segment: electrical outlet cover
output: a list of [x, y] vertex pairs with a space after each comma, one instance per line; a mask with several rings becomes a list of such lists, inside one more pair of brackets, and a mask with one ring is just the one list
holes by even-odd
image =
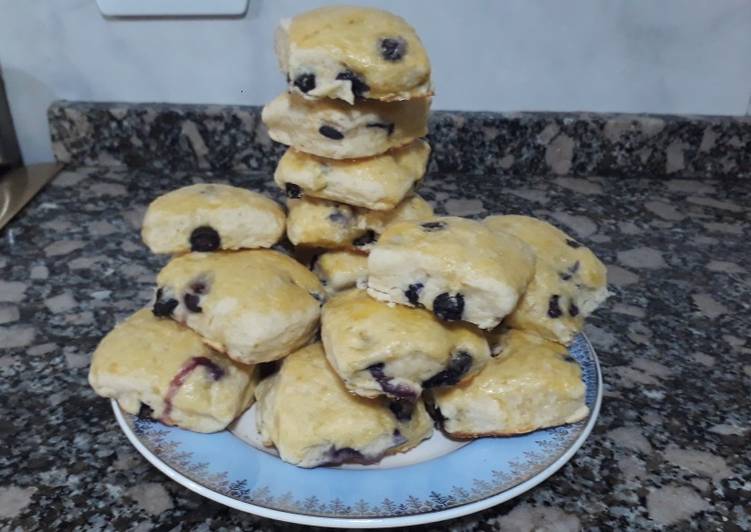
[[246, 13], [248, 6], [249, 0], [96, 0], [102, 15], [116, 17], [166, 17], [173, 16], [177, 17], [184, 16], [240, 16]]

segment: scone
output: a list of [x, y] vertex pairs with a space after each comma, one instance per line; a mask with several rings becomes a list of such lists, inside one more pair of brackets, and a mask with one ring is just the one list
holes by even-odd
[[511, 234], [524, 241], [533, 249], [537, 257], [535, 274], [519, 304], [504, 322], [510, 327], [534, 332], [548, 339], [568, 345], [583, 326], [584, 318], [593, 312], [608, 296], [606, 274], [606, 268], [590, 250], [547, 222], [526, 216], [507, 215], [487, 217], [483, 222], [494, 231]]
[[285, 214], [283, 208], [274, 201], [260, 194], [242, 188], [219, 184], [196, 184], [178, 189], [159, 197], [150, 204], [145, 215], [142, 228], [143, 241], [153, 253], [168, 253], [173, 254], [195, 251], [203, 252], [247, 248], [269, 248], [279, 241], [285, 231]]
[[567, 360], [566, 348], [556, 343], [547, 341], [533, 334], [511, 329], [503, 336], [501, 353], [495, 358], [491, 359], [475, 377], [461, 383], [455, 387], [432, 390], [429, 398], [435, 414], [445, 431], [452, 436], [462, 438], [474, 438], [484, 436], [505, 436], [521, 434], [544, 428], [580, 421], [590, 413], [585, 403], [585, 386], [581, 379], [581, 370], [576, 362]]
[[252, 404], [257, 379], [255, 367], [237, 363], [206, 346], [195, 332], [171, 320], [156, 318], [149, 309], [142, 309], [133, 314], [103, 338], [93, 355], [89, 375], [90, 386], [101, 396], [116, 399], [123, 410], [133, 414], [151, 417], [168, 424], [199, 432], [213, 432], [222, 430]]
[[339, 98], [351, 104], [357, 97], [388, 101], [409, 99], [430, 94], [431, 88], [429, 59], [423, 45], [412, 27], [400, 17], [375, 8], [341, 6], [330, 6], [307, 12], [281, 22], [275, 36], [275, 50], [282, 71], [288, 76], [290, 89], [310, 98]]
[[158, 287], [153, 308], [154, 314], [161, 317], [169, 316], [195, 330], [206, 343], [242, 363], [252, 364], [280, 359], [313, 339], [317, 327], [325, 292], [316, 276], [297, 261], [281, 253], [270, 250], [247, 250], [237, 252], [193, 253], [174, 258], [162, 269], [157, 278]]
[[299, 198], [303, 195], [340, 202], [373, 210], [391, 210], [414, 189], [416, 183], [424, 176], [430, 152], [428, 142], [418, 139], [407, 145], [370, 158], [349, 160], [324, 159], [289, 148], [279, 162], [274, 175], [276, 183], [286, 191], [288, 198]]
[[433, 311], [435, 315], [444, 320], [466, 320], [484, 329], [491, 329], [513, 310], [534, 273], [535, 257], [529, 246], [514, 236], [494, 232], [480, 222], [456, 217], [438, 217], [429, 221], [393, 223], [385, 230], [370, 253], [368, 264], [368, 293], [377, 299], [412, 306], [421, 306]]
[[260, 383], [256, 390], [257, 406], [256, 417], [258, 429], [266, 446], [274, 445], [283, 460], [301, 467], [313, 467], [326, 464], [332, 465], [347, 462], [375, 462], [388, 453], [408, 450], [432, 434], [432, 423], [421, 400], [413, 405], [390, 403], [383, 398], [371, 399], [355, 396], [348, 391], [328, 364], [321, 345], [316, 343], [299, 350], [285, 358], [277, 372]]
[[374, 101], [364, 101], [352, 106], [343, 101], [327, 99], [312, 101], [295, 94], [284, 93], [265, 106], [262, 112], [262, 118], [272, 139], [310, 154], [335, 159], [345, 159], [367, 157], [383, 153], [392, 148], [402, 146], [426, 135], [430, 98], [423, 98], [400, 102], [389, 103]]
[[362, 250], [369, 250], [387, 226], [400, 221], [429, 219], [433, 216], [433, 210], [429, 203], [417, 195], [413, 195], [401, 202], [395, 209], [388, 211], [373, 211], [354, 207], [344, 204], [313, 198], [287, 199], [288, 212], [287, 236], [294, 245], [328, 248], [354, 248]]
[[353, 250], [332, 250], [320, 254], [314, 259], [312, 271], [318, 277], [328, 294], [333, 294], [354, 287], [359, 283], [364, 283], [367, 278], [367, 254]]
[[426, 310], [388, 304], [371, 298], [362, 290], [350, 290], [334, 297], [324, 305], [321, 320], [321, 336], [329, 362], [348, 388], [355, 394], [367, 397], [385, 395], [398, 399], [414, 400], [419, 397], [423, 389], [454, 385], [478, 372], [490, 358], [489, 346], [482, 332], [473, 325], [463, 322], [445, 323]]

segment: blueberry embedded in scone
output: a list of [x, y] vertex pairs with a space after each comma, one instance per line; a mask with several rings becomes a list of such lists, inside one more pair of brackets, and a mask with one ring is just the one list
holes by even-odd
[[478, 372], [490, 358], [490, 350], [484, 335], [478, 328], [468, 323], [446, 323], [438, 319], [429, 311], [384, 303], [370, 297], [362, 290], [351, 290], [332, 297], [323, 307], [321, 337], [330, 363], [352, 393], [367, 397], [386, 395], [396, 399], [415, 400], [425, 389], [456, 384]]
[[283, 360], [278, 371], [260, 383], [256, 391], [257, 404], [256, 419], [259, 431], [266, 445], [274, 445], [283, 460], [301, 467], [312, 467], [350, 462], [370, 463], [379, 460], [386, 454], [408, 450], [432, 434], [432, 423], [421, 400], [408, 405], [394, 403], [383, 398], [372, 399], [355, 396], [348, 391], [327, 361], [321, 343], [316, 343], [298, 350]]
[[257, 377], [254, 366], [239, 364], [205, 345], [195, 332], [171, 320], [158, 318], [148, 309], [141, 309], [114, 328], [101, 342], [93, 355], [89, 376], [89, 383], [99, 395], [117, 400], [122, 409], [132, 414], [157, 419], [165, 423], [200, 432], [213, 432], [222, 430], [252, 404]]
[[196, 184], [174, 190], [155, 199], [147, 208], [142, 227], [142, 239], [152, 252], [176, 254], [192, 251], [203, 252], [240, 249], [269, 248], [279, 241], [285, 231], [285, 212], [278, 203], [260, 194], [242, 188], [219, 184]]
[[283, 20], [276, 32], [275, 49], [281, 70], [287, 75], [290, 89], [309, 99], [338, 98], [352, 104], [357, 99], [367, 98], [386, 101], [405, 100], [431, 95], [430, 63], [426, 52], [414, 29], [400, 17], [379, 9], [347, 6], [329, 6], [303, 13], [291, 19]]

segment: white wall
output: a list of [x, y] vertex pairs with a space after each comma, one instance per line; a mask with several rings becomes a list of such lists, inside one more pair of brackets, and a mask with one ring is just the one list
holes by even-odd
[[[435, 108], [471, 110], [532, 110], [731, 114], [746, 114], [751, 96], [751, 3], [747, 0], [461, 0], [348, 0], [383, 7], [403, 15], [417, 28], [431, 54], [436, 88]], [[27, 163], [51, 159], [45, 113], [49, 101], [56, 99], [261, 104], [273, 97], [284, 86], [272, 53], [272, 31], [278, 19], [327, 2], [308, 0], [251, 0], [251, 10], [245, 18], [230, 20], [107, 20], [101, 17], [93, 0], [0, 0], [0, 60], [23, 153]]]

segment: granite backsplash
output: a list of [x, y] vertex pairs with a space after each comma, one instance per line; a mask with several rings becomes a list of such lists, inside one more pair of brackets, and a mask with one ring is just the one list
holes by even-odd
[[[539, 112], [507, 113], [434, 111], [430, 121], [430, 140], [434, 148], [429, 172], [505, 176], [509, 175], [680, 178], [751, 179], [751, 117], [732, 117]], [[285, 147], [271, 141], [260, 118], [261, 107], [218, 105], [98, 103], [59, 101], [52, 104], [48, 111], [53, 150], [57, 160], [70, 165], [161, 169], [175, 171], [253, 171], [272, 172]]]

